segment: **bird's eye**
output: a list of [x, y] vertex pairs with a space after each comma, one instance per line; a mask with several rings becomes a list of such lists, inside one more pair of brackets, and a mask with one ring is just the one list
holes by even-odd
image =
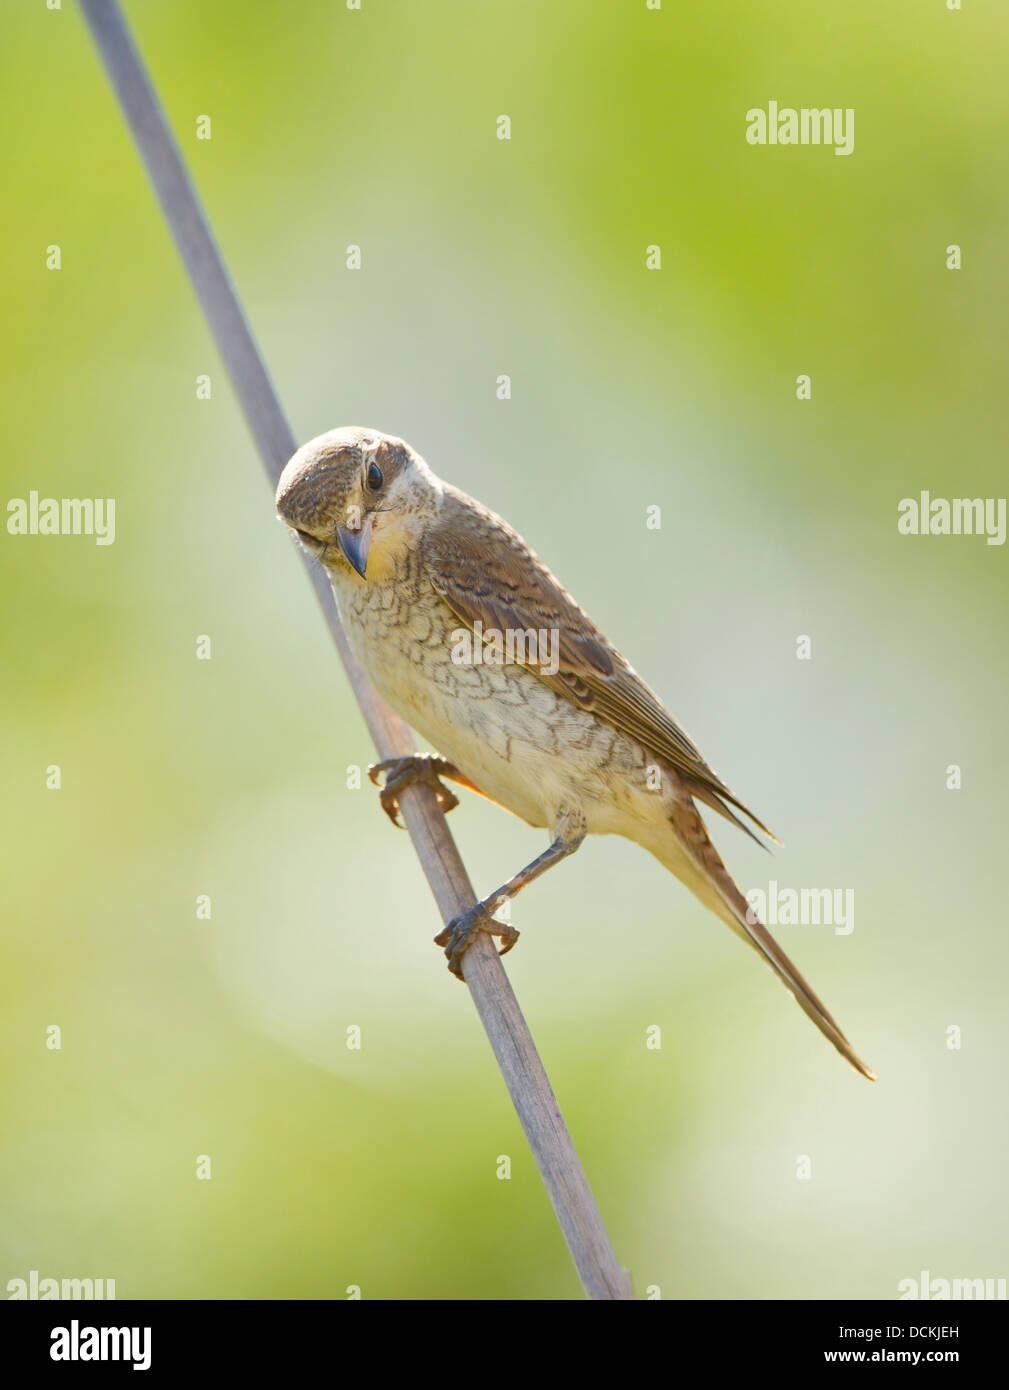
[[375, 462], [372, 462], [369, 467], [367, 475], [367, 485], [370, 490], [376, 492], [382, 487], [383, 481], [383, 475], [381, 470]]

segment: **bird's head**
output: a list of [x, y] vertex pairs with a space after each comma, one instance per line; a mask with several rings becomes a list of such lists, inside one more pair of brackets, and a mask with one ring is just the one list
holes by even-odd
[[347, 566], [363, 579], [383, 578], [401, 548], [411, 543], [414, 526], [436, 503], [439, 484], [422, 459], [404, 441], [373, 429], [343, 426], [310, 440], [290, 458], [279, 481], [275, 502], [279, 518], [326, 567], [334, 571]]

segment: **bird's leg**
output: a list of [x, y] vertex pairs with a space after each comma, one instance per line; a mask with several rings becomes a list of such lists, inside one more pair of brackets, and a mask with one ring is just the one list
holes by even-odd
[[[475, 785], [451, 763], [437, 755], [427, 754], [417, 754], [398, 758], [388, 759], [368, 767], [369, 779], [377, 786], [381, 786], [380, 801], [382, 808], [397, 828], [404, 828], [398, 819], [399, 807], [399, 794], [410, 785], [425, 784], [435, 789], [442, 811], [446, 814], [459, 803], [453, 792], [442, 784], [440, 778], [445, 777], [476, 790]], [[385, 777], [384, 787], [379, 779], [383, 773]]]
[[480, 930], [502, 939], [501, 955], [510, 950], [518, 940], [519, 933], [513, 926], [495, 921], [493, 914], [528, 885], [560, 861], [574, 853], [581, 845], [586, 833], [583, 818], [575, 813], [559, 818], [556, 837], [548, 849], [532, 861], [495, 892], [476, 904], [459, 917], [452, 919], [433, 941], [445, 949], [449, 970], [462, 980], [461, 960]]

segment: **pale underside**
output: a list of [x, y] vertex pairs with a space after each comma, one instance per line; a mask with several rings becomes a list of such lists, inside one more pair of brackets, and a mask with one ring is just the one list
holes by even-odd
[[618, 833], [637, 839], [646, 827], [667, 827], [669, 780], [646, 750], [593, 715], [580, 710], [521, 664], [489, 664], [487, 658], [466, 664], [452, 661], [453, 641], [464, 626], [433, 589], [401, 610], [402, 596], [391, 586], [368, 586], [349, 576], [335, 584], [339, 606], [354, 650], [378, 692], [433, 748], [454, 763], [489, 797], [534, 826], [555, 830], [559, 816], [573, 806], [582, 812], [587, 833]]

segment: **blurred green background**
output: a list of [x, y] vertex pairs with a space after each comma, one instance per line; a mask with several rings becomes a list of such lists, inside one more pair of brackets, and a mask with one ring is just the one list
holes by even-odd
[[[898, 536], [899, 498], [1005, 494], [1009, 20], [1003, 4], [787, 4], [501, 3], [389, 0], [291, 5], [184, 0], [126, 6], [299, 438], [351, 422], [405, 436], [437, 470], [513, 522], [666, 701], [716, 768], [786, 843], [771, 859], [721, 822], [715, 836], [740, 884], [853, 888], [855, 931], [793, 925], [776, 933], [881, 1078], [873, 1088], [843, 1064], [754, 957], [637, 846], [599, 839], [517, 901], [511, 974], [623, 1263], [664, 1297], [895, 1297], [900, 1278], [1006, 1276], [1005, 926], [998, 865], [1005, 860], [1007, 550], [975, 538]], [[0, 535], [3, 606], [4, 922], [0, 1285], [17, 1276], [115, 1277], [119, 1297], [302, 1297], [557, 1299], [581, 1292], [472, 1005], [431, 942], [439, 921], [409, 845], [346, 775], [373, 752], [210, 339], [75, 7], [35, 3], [6, 6], [0, 104], [5, 135], [3, 495], [115, 497], [116, 541]], [[478, 888], [487, 891], [545, 846], [541, 834], [466, 794], [450, 820]], [[744, 113], [769, 102], [856, 109], [855, 153], [747, 145]], [[963, 246], [963, 270], [945, 269], [949, 243]], [[795, 660], [797, 635], [812, 637], [812, 661]]]

